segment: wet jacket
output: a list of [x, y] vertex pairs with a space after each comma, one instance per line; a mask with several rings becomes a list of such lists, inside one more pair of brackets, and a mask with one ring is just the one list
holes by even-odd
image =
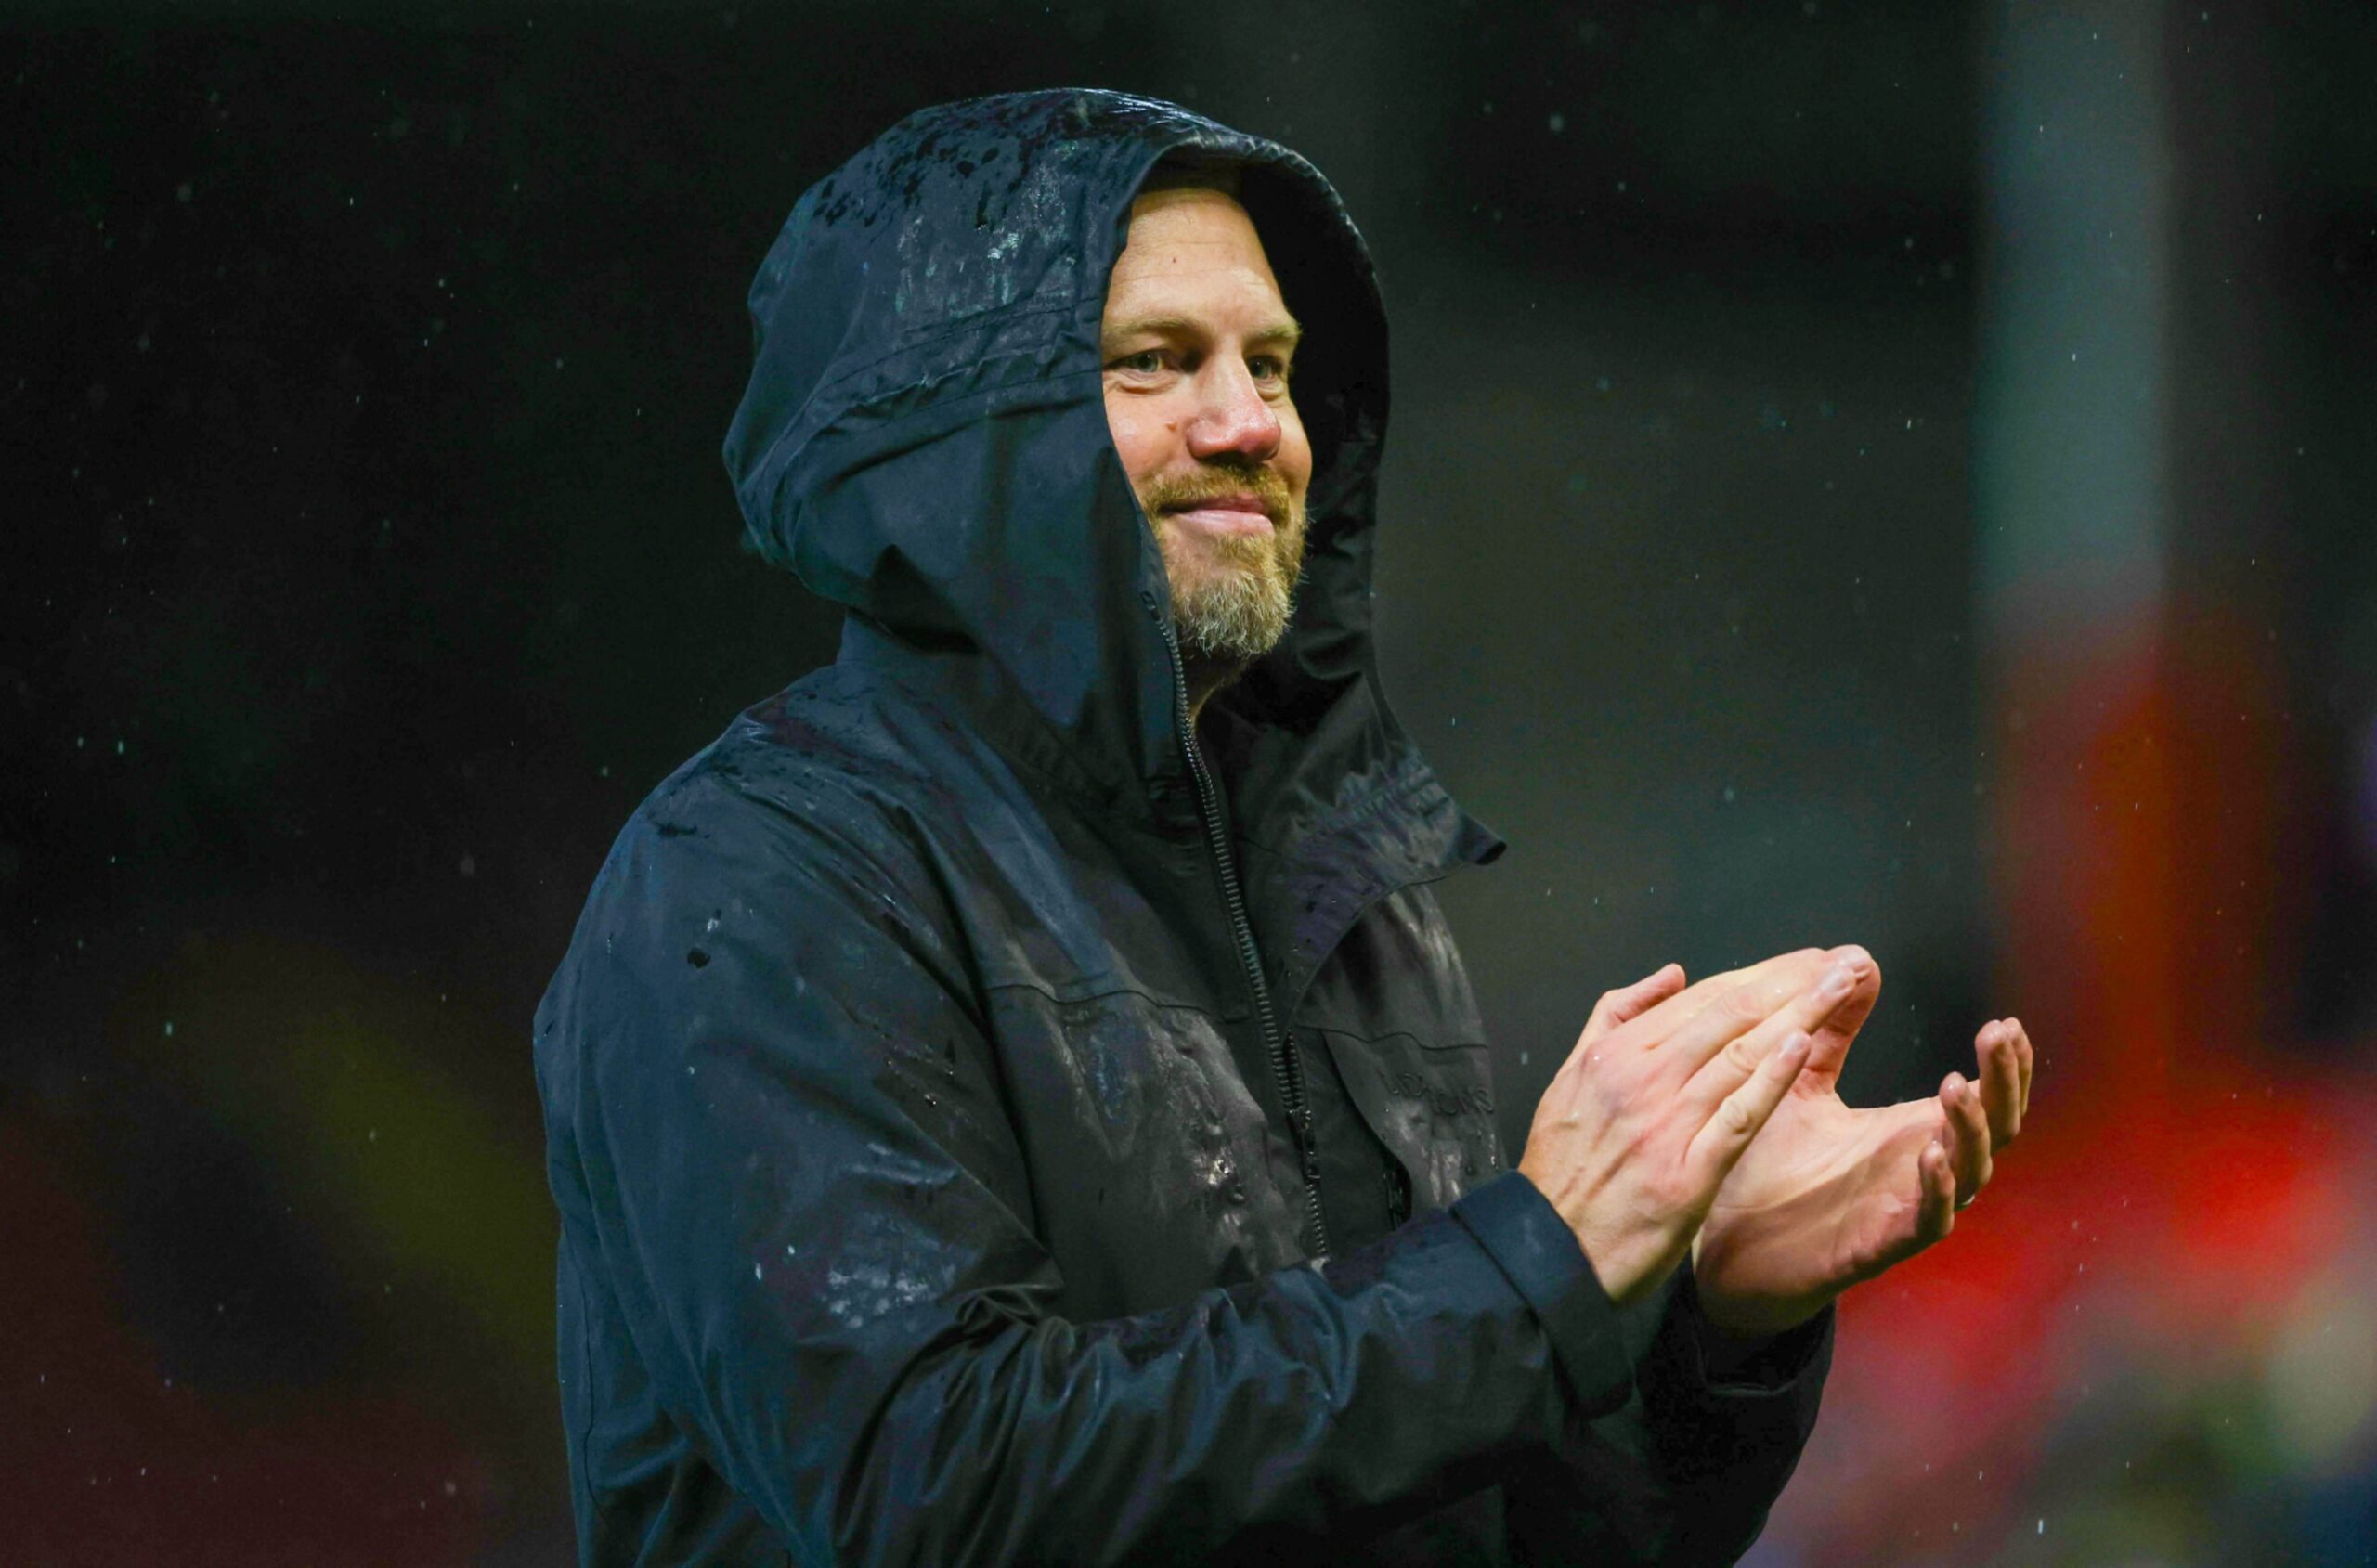
[[[559, 1241], [559, 1364], [580, 1545], [586, 1562], [950, 1563], [1265, 1561], [1359, 1550], [1373, 1562], [1728, 1561], [1753, 1536], [1812, 1423], [1828, 1321], [1746, 1385], [1711, 1385], [1688, 1278], [1617, 1313], [1564, 1224], [1499, 1147], [1485, 1032], [1432, 885], [1501, 847], [1455, 803], [1383, 703], [1370, 633], [1376, 478], [1386, 410], [1385, 327], [1368, 254], [1328, 184], [1296, 154], [1160, 103], [1090, 91], [980, 99], [912, 116], [800, 199], [751, 289], [757, 362], [725, 452], [754, 540], [847, 613], [839, 660], [749, 711], [642, 804], [605, 862], [535, 1026]], [[1315, 448], [1306, 578], [1288, 638], [1189, 726], [1161, 561], [1107, 433], [1098, 344], [1104, 293], [1137, 186], [1164, 155], [1237, 164], [1290, 306], [1306, 326], [1295, 395]]]

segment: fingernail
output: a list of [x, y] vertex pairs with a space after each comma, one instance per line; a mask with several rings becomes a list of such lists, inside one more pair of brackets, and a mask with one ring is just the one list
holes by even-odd
[[1827, 971], [1819, 987], [1819, 997], [1825, 1000], [1837, 1000], [1846, 996], [1852, 988], [1855, 980], [1855, 971], [1847, 963], [1837, 963]]

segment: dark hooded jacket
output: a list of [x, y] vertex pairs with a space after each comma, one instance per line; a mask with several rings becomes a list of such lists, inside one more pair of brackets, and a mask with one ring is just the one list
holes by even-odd
[[[1070, 90], [981, 99], [913, 115], [800, 199], [750, 292], [757, 362], [725, 452], [753, 539], [847, 614], [839, 660], [747, 713], [643, 803], [605, 862], [535, 1026], [552, 1188], [560, 1210], [559, 1363], [578, 1524], [586, 1562], [1196, 1562], [1359, 1549], [1372, 1562], [1729, 1561], [1753, 1537], [1812, 1423], [1829, 1315], [1744, 1384], [1711, 1384], [1688, 1277], [1625, 1314], [1613, 1310], [1567, 1227], [1499, 1148], [1484, 1030], [1431, 885], [1501, 847], [1452, 800], [1383, 704], [1370, 640], [1374, 497], [1386, 407], [1385, 325], [1367, 252], [1327, 182], [1296, 154], [1157, 101]], [[1110, 440], [1098, 348], [1104, 293], [1137, 187], [1162, 158], [1232, 164], [1305, 337], [1295, 394], [1315, 450], [1306, 577], [1287, 639], [1189, 726], [1160, 557]]]

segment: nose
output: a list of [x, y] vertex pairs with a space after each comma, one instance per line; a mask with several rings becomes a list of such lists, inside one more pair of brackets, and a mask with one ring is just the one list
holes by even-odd
[[1242, 359], [1220, 354], [1208, 358], [1198, 375], [1198, 404], [1188, 433], [1191, 453], [1202, 461], [1234, 457], [1250, 462], [1268, 462], [1277, 453], [1283, 434], [1279, 411], [1265, 398]]

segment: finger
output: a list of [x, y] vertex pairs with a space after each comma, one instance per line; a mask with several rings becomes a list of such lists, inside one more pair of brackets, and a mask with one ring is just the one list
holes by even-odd
[[1993, 1153], [2011, 1144], [2019, 1134], [2020, 1123], [2020, 1068], [2015, 1032], [2001, 1021], [1985, 1025], [1975, 1039], [1980, 1069], [1980, 1095], [1991, 1134]]
[[1746, 983], [1752, 983], [1785, 973], [1796, 973], [1825, 959], [1830, 949], [1808, 947], [1777, 954], [1739, 968], [1721, 972], [1706, 977], [1701, 984], [1714, 988], [1726, 988]]
[[1595, 1005], [1579, 1040], [1579, 1044], [1594, 1040], [1617, 1027], [1639, 1017], [1663, 1000], [1685, 989], [1685, 973], [1680, 965], [1670, 963], [1633, 984], [1604, 993]]
[[1814, 1032], [1810, 1071], [1819, 1078], [1837, 1079], [1845, 1065], [1845, 1058], [1855, 1038], [1872, 1014], [1878, 1000], [1882, 978], [1878, 964], [1870, 965], [1864, 972], [1849, 998]]
[[1679, 1028], [1665, 1048], [1680, 1069], [1694, 1074], [1687, 1093], [1710, 1108], [1739, 1087], [1791, 1031], [1813, 1034], [1851, 995], [1872, 961], [1854, 946], [1836, 951], [1821, 972], [1790, 991], [1777, 980], [1736, 989], [1713, 999]]
[[1771, 957], [1748, 967], [1707, 977], [1650, 1006], [1634, 1020], [1646, 1046], [1656, 1046], [1673, 1034], [1682, 1020], [1718, 998], [1747, 987], [1775, 987], [1775, 1002], [1812, 980], [1822, 971], [1827, 950], [1810, 948]]
[[1710, 1197], [1784, 1099], [1807, 1062], [1812, 1041], [1805, 1031], [1793, 1030], [1781, 1040], [1746, 1082], [1724, 1098], [1694, 1137], [1686, 1152], [1687, 1166], [1697, 1174]]
[[1989, 1179], [1992, 1168], [1992, 1138], [1977, 1089], [1960, 1074], [1951, 1072], [1943, 1082], [1939, 1097], [1947, 1118], [1950, 1139], [1949, 1154], [1955, 1180], [1955, 1196], [1959, 1204], [1971, 1201]]
[[2019, 1019], [2010, 1017], [2002, 1021], [2015, 1034], [2020, 1066], [2019, 1114], [2022, 1118], [2026, 1118], [2031, 1096], [2033, 1069], [2033, 1049], [2027, 1032]]
[[1927, 1144], [1917, 1157], [1918, 1198], [1915, 1238], [1907, 1254], [1917, 1251], [1945, 1238], [1955, 1227], [1955, 1182], [1946, 1150], [1937, 1142]]

